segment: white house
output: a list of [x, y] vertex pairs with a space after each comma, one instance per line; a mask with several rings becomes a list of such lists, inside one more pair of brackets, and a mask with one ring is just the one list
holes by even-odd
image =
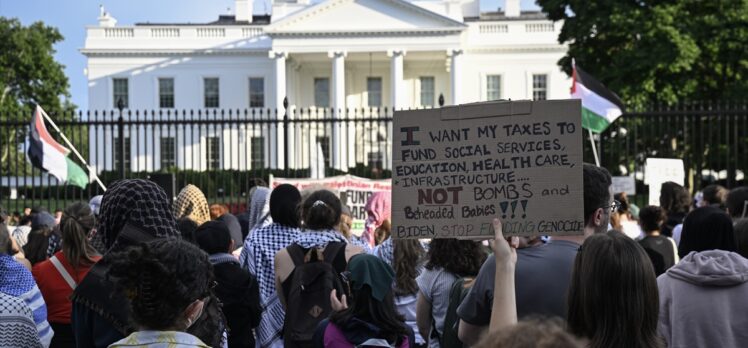
[[[272, 0], [272, 15], [253, 15], [253, 0], [235, 0], [235, 14], [210, 23], [145, 23], [123, 26], [102, 10], [97, 26], [88, 26], [85, 47], [80, 51], [88, 57], [89, 110], [114, 110], [121, 98], [126, 109], [168, 112], [175, 110], [247, 110], [265, 114], [267, 109], [276, 110], [265, 117], [282, 118], [284, 97], [288, 100], [290, 111], [304, 117], [358, 118], [380, 114], [383, 108], [437, 107], [441, 95], [446, 105], [498, 99], [555, 99], [568, 97], [570, 80], [556, 65], [567, 49], [556, 41], [562, 24], [549, 21], [541, 12], [520, 12], [519, 0], [506, 0], [503, 12], [480, 13], [480, 0], [328, 0], [312, 3], [308, 0]], [[339, 169], [374, 161], [389, 167], [389, 145], [372, 150], [376, 141], [387, 137], [388, 124], [369, 125], [342, 122], [321, 124], [313, 127], [296, 124], [284, 133], [283, 124], [234, 124], [223, 127], [191, 126], [200, 129], [196, 137], [179, 126], [161, 128], [134, 126], [127, 131], [129, 167], [133, 170], [157, 170], [164, 165], [196, 169], [220, 168], [245, 170], [259, 167], [284, 168], [284, 144], [288, 143], [290, 168], [307, 168], [317, 143], [322, 141], [329, 164]], [[93, 130], [91, 145], [110, 149], [117, 132], [104, 128]], [[101, 170], [115, 167], [111, 154], [98, 153], [93, 160]], [[188, 117], [181, 113], [171, 119]]]

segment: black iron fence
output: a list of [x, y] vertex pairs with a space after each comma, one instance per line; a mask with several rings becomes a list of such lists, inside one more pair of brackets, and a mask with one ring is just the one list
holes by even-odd
[[[112, 110], [54, 114], [49, 114], [105, 185], [121, 178], [148, 178], [166, 184], [173, 180], [176, 190], [190, 183], [200, 187], [211, 202], [227, 204], [234, 210], [242, 210], [246, 204], [247, 192], [259, 181], [268, 181], [271, 175], [279, 177], [298, 177], [329, 176], [347, 173], [368, 178], [388, 178], [391, 174], [391, 142], [392, 111], [387, 108], [336, 110], [324, 108], [290, 109], [286, 112], [267, 109], [228, 110]], [[10, 212], [41, 204], [52, 210], [63, 206], [72, 200], [86, 200], [104, 191], [93, 181], [85, 189], [63, 184], [30, 165], [24, 155], [28, 146], [26, 138], [30, 116], [20, 116], [13, 120], [6, 116], [0, 118], [3, 154], [0, 179], [0, 204]], [[50, 132], [64, 146], [60, 136], [48, 125]]]
[[[264, 109], [230, 110], [115, 110], [49, 114], [106, 185], [122, 177], [150, 178], [167, 184], [173, 180], [175, 191], [189, 183], [199, 186], [210, 201], [229, 205], [235, 211], [245, 208], [247, 192], [260, 180], [267, 182], [270, 176], [295, 177], [328, 176], [346, 173], [369, 178], [389, 178], [391, 174], [392, 109], [383, 108], [335, 110], [319, 108], [291, 109], [287, 112]], [[633, 176], [636, 180], [638, 203], [645, 202], [647, 190], [644, 182], [646, 158], [683, 158], [686, 170], [685, 182], [694, 192], [710, 182], [732, 187], [743, 184], [748, 167], [748, 109], [745, 103], [698, 103], [631, 112], [623, 116], [596, 138], [602, 162], [614, 175]], [[0, 205], [11, 212], [42, 204], [51, 211], [75, 200], [87, 200], [103, 191], [94, 181], [85, 188], [59, 184], [57, 180], [30, 166], [25, 156], [29, 115], [0, 115]], [[585, 161], [594, 162], [589, 140], [585, 135]], [[49, 130], [62, 143], [61, 137]]]

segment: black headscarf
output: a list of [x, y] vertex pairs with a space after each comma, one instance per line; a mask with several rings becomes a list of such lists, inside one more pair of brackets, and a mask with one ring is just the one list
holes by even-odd
[[709, 206], [696, 209], [687, 215], [683, 224], [681, 237], [679, 247], [679, 254], [681, 258], [693, 251], [697, 251], [712, 250], [716, 249], [735, 252], [737, 249], [732, 220], [725, 212], [718, 208]]
[[[135, 179], [120, 181], [111, 186], [103, 197], [97, 235], [107, 251], [102, 260], [97, 263], [78, 286], [70, 298], [74, 303], [82, 305], [97, 314], [106, 321], [124, 337], [136, 330], [130, 319], [129, 305], [125, 296], [116, 289], [112, 281], [107, 275], [110, 266], [109, 257], [115, 252], [123, 250], [129, 246], [163, 238], [179, 238], [180, 234], [176, 226], [168, 199], [164, 191], [154, 183], [146, 180]], [[202, 316], [188, 331], [210, 345], [220, 347], [225, 320], [220, 310], [220, 305], [211, 291], [211, 299], [205, 306]]]
[[299, 227], [300, 223], [300, 217], [298, 209], [299, 205], [301, 202], [301, 195], [299, 191], [295, 186], [288, 184], [282, 184], [273, 189], [270, 198], [270, 212], [273, 222], [289, 227]]
[[175, 237], [179, 235], [175, 219], [172, 213], [171, 205], [164, 190], [152, 181], [140, 179], [130, 179], [116, 182], [112, 185], [103, 197], [101, 205], [99, 218], [97, 222], [97, 233], [102, 239], [103, 244], [108, 250], [114, 245], [120, 232], [127, 222], [134, 222], [155, 238]]

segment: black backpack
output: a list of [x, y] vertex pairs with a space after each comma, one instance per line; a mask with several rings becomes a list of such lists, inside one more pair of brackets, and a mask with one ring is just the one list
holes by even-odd
[[345, 252], [346, 242], [334, 242], [328, 244], [322, 252], [316, 248], [306, 249], [295, 243], [289, 246], [287, 250], [294, 263], [295, 267], [288, 280], [288, 287], [284, 286], [287, 306], [284, 324], [283, 335], [285, 347], [311, 347], [314, 333], [319, 323], [331, 314], [330, 293], [334, 288], [338, 294], [346, 294], [340, 275], [346, 268], [345, 258], [342, 254], [342, 263], [338, 255]]
[[439, 342], [441, 347], [459, 348], [463, 347], [463, 343], [459, 340], [458, 334], [459, 326], [459, 317], [457, 314], [457, 309], [470, 290], [474, 282], [474, 277], [460, 277], [452, 283], [449, 295], [449, 300], [444, 322], [443, 332], [439, 335], [436, 329], [432, 327], [432, 332], [436, 332], [436, 338]]

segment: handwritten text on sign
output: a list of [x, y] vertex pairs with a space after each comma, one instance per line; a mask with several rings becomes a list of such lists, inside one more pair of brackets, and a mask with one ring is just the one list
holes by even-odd
[[503, 218], [505, 235], [562, 235], [581, 234], [583, 229], [582, 143], [581, 114], [579, 100], [560, 101], [479, 103], [439, 109], [396, 112], [394, 120], [393, 187], [393, 235], [397, 238], [487, 238], [493, 236], [491, 221], [496, 216]]

